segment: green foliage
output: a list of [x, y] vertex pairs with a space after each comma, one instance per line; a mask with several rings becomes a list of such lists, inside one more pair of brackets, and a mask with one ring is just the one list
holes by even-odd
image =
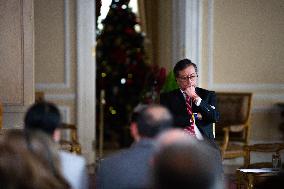
[[166, 78], [166, 80], [162, 88], [161, 92], [168, 92], [170, 91], [178, 88], [178, 85], [177, 85], [175, 77], [173, 71], [170, 71]]

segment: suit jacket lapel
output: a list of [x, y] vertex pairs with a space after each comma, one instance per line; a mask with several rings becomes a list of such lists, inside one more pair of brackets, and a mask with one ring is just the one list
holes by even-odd
[[186, 104], [185, 99], [180, 89], [177, 89], [176, 92], [176, 96], [175, 94], [176, 98], [174, 102], [178, 105], [175, 107], [180, 107], [185, 110], [186, 110]]

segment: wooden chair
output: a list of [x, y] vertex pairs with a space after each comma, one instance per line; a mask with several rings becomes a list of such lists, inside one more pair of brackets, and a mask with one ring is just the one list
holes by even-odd
[[273, 153], [279, 155], [280, 157], [280, 151], [283, 150], [284, 150], [284, 143], [262, 143], [264, 144], [260, 144], [248, 145], [244, 146], [245, 155], [244, 156], [244, 168], [273, 168], [271, 158], [269, 161], [265, 162], [260, 162], [252, 163], [251, 160], [251, 153], [254, 152], [258, 152], [258, 156], [259, 156], [264, 153], [267, 154], [272, 155]]
[[36, 91], [35, 94], [35, 102], [39, 102], [44, 101], [45, 97], [44, 92], [42, 91]]
[[223, 159], [228, 159], [232, 158], [243, 157], [245, 153], [243, 147], [248, 144], [251, 122], [250, 124], [251, 113], [252, 93], [223, 92], [216, 92], [217, 102], [217, 107], [220, 113], [220, 121], [216, 123], [215, 130], [216, 134], [216, 138], [215, 138], [221, 149]]
[[[244, 158], [244, 166], [239, 168], [236, 172], [237, 180], [237, 188], [245, 188], [252, 189], [256, 186], [254, 185], [260, 184], [271, 177], [276, 176], [279, 170], [275, 169], [271, 169], [273, 168], [272, 161], [272, 154], [276, 154], [280, 156], [280, 151], [284, 149], [284, 143], [262, 143], [264, 144], [245, 145], [244, 148], [245, 153]], [[252, 153], [256, 153], [257, 157], [261, 157], [264, 159], [266, 158], [263, 158], [269, 156], [269, 160], [262, 160], [262, 162], [252, 162], [251, 159]], [[241, 171], [242, 169], [247, 171], [245, 172]], [[259, 170], [254, 172], [253, 170]]]
[[71, 124], [63, 123], [60, 129], [61, 131], [61, 138], [59, 142], [60, 144], [60, 148], [67, 151], [78, 154], [81, 154], [81, 146], [78, 140], [77, 129], [77, 128], [75, 125]]

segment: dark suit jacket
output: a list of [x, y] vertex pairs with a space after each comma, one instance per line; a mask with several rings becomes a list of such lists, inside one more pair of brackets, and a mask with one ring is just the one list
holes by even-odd
[[[219, 120], [219, 114], [216, 108], [216, 96], [214, 91], [210, 91], [197, 87], [196, 90], [197, 95], [201, 97], [202, 100], [200, 106], [196, 106], [193, 102], [192, 107], [193, 113], [199, 113], [203, 116], [201, 120], [196, 119], [196, 124], [202, 134], [206, 137], [210, 139], [214, 139], [213, 130], [213, 124]], [[168, 108], [172, 114], [174, 118], [174, 123], [176, 127], [184, 128], [190, 124], [190, 117], [187, 112], [186, 107], [185, 99], [180, 89], [176, 89], [166, 93], [161, 93], [160, 98], [160, 103]], [[215, 109], [212, 107], [214, 105]]]
[[126, 188], [132, 189], [136, 189], [149, 188], [151, 183], [150, 178], [150, 159], [154, 151], [154, 145], [151, 139], [143, 139], [138, 142], [128, 149], [113, 155], [101, 161], [96, 176], [96, 189], [128, 189]]

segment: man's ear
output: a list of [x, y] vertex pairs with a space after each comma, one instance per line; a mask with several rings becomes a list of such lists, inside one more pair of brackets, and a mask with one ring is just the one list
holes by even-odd
[[61, 134], [59, 129], [55, 129], [54, 133], [53, 133], [52, 137], [55, 142], [59, 142], [61, 137]]
[[139, 131], [138, 133], [138, 128], [136, 123], [132, 122], [130, 125], [130, 129], [131, 135], [134, 139], [136, 141], [138, 141], [140, 138]]

